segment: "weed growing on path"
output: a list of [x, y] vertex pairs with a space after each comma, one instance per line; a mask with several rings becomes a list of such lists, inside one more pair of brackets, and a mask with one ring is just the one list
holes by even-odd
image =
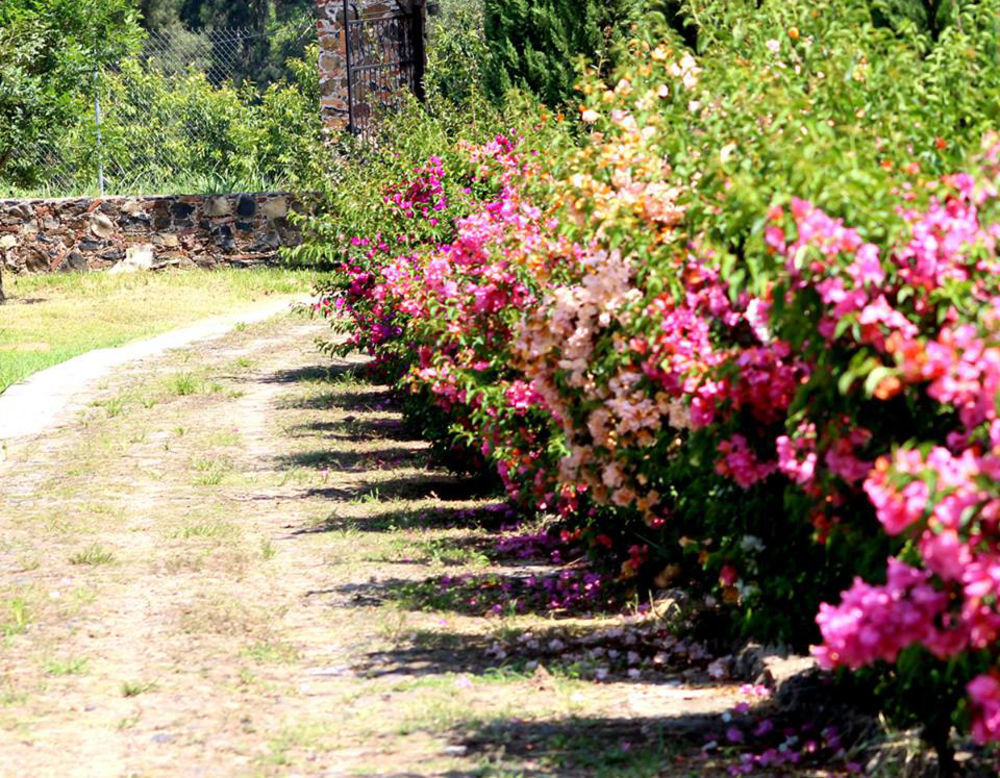
[[70, 657], [62, 659], [50, 659], [45, 664], [45, 672], [50, 675], [55, 676], [82, 675], [88, 672], [89, 659], [86, 657]]
[[94, 566], [107, 564], [111, 564], [115, 559], [113, 553], [105, 549], [100, 545], [96, 543], [70, 556], [69, 560], [72, 565], [89, 565]]
[[23, 598], [19, 597], [13, 597], [6, 604], [7, 618], [4, 622], [0, 623], [0, 633], [6, 638], [26, 632], [31, 621], [30, 613], [27, 601]]
[[156, 690], [157, 686], [156, 682], [128, 681], [121, 684], [121, 693], [124, 698], [133, 697], [148, 693]]

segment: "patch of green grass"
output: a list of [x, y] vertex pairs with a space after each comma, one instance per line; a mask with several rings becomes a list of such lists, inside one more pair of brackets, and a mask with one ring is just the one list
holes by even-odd
[[296, 749], [307, 749], [314, 750], [322, 745], [323, 741], [332, 736], [335, 730], [333, 724], [328, 722], [303, 722], [298, 724], [285, 727], [268, 743], [269, 753], [262, 761], [268, 764], [282, 766], [291, 765], [290, 752]]
[[114, 555], [96, 543], [83, 550], [77, 552], [69, 558], [70, 563], [76, 565], [98, 565], [109, 564], [114, 561]]
[[234, 360], [231, 366], [231, 370], [246, 371], [252, 370], [258, 364], [252, 359], [246, 356], [242, 356]]
[[187, 396], [200, 393], [203, 386], [203, 382], [193, 374], [184, 372], [176, 375], [167, 381], [167, 391], [171, 394], [179, 396]]
[[23, 692], [4, 692], [0, 694], [0, 707], [6, 707], [24, 704], [28, 698], [28, 694]]
[[442, 537], [415, 543], [404, 538], [398, 538], [390, 544], [391, 552], [371, 557], [369, 561], [396, 561], [400, 559], [423, 562], [434, 567], [489, 567], [492, 561], [484, 552], [473, 546], [458, 545], [455, 537]]
[[102, 404], [109, 418], [114, 418], [124, 413], [127, 406], [127, 398], [120, 396], [106, 401]]
[[128, 681], [130, 682], [123, 682], [121, 686], [121, 693], [123, 697], [135, 697], [155, 690], [158, 685], [154, 682]]
[[[396, 731], [402, 737], [418, 732], [443, 733], [456, 729], [475, 729], [482, 725], [483, 719], [481, 713], [470, 709], [468, 702], [463, 696], [456, 694], [454, 683], [445, 688], [426, 688], [424, 693], [413, 697], [401, 703], [400, 718]], [[510, 700], [497, 699], [492, 714], [504, 718], [512, 715], [518, 704], [513, 696]]]
[[199, 538], [220, 539], [228, 538], [234, 536], [238, 531], [237, 527], [232, 524], [224, 522], [204, 522], [198, 524], [187, 526], [173, 533], [173, 537], [181, 539]]
[[196, 474], [194, 480], [197, 485], [208, 486], [215, 486], [221, 484], [233, 469], [232, 463], [226, 459], [197, 459], [193, 461], [191, 466]]
[[354, 505], [371, 505], [380, 504], [382, 501], [378, 487], [374, 487], [374, 488], [349, 500], [347, 504]]
[[15, 597], [8, 600], [6, 604], [6, 620], [0, 623], [0, 634], [6, 637], [24, 633], [31, 622], [30, 612], [27, 600], [21, 597]]
[[284, 664], [296, 661], [300, 654], [292, 645], [276, 641], [260, 641], [242, 650], [241, 655], [252, 659], [259, 664], [271, 663]]
[[233, 430], [224, 430], [210, 436], [206, 441], [207, 445], [223, 447], [231, 447], [240, 444], [240, 436], [238, 430]]
[[[212, 315], [223, 314], [274, 294], [308, 293], [321, 275], [314, 271], [283, 268], [225, 269], [213, 271], [190, 269], [159, 273], [109, 275], [104, 273], [5, 276], [5, 290], [11, 301], [3, 309], [3, 325], [0, 329], [0, 391], [36, 372], [94, 349], [112, 347], [168, 331]], [[33, 304], [19, 304], [23, 300], [31, 300]]]
[[63, 659], [51, 659], [45, 662], [45, 670], [47, 674], [55, 676], [84, 675], [88, 670], [89, 659], [85, 657], [70, 657]]
[[71, 594], [71, 601], [74, 612], [77, 612], [87, 605], [92, 604], [97, 598], [96, 592], [90, 589], [80, 587], [73, 590]]

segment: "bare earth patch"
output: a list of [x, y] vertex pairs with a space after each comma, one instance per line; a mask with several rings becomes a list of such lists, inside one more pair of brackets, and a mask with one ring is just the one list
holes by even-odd
[[[383, 388], [359, 381], [351, 363], [330, 364], [312, 345], [326, 327], [304, 318], [286, 317], [120, 370], [95, 393], [80, 420], [55, 434], [13, 447], [0, 475], [0, 773], [25, 776], [658, 775], [714, 774], [687, 761], [690, 732], [743, 699], [738, 689], [677, 669], [595, 679], [579, 666], [568, 666], [546, 647], [575, 640], [592, 647], [613, 639], [621, 618], [555, 620], [537, 612], [486, 614], [433, 593], [433, 578], [443, 576], [526, 576], [534, 568], [490, 553], [489, 499], [425, 464], [424, 444], [407, 438]], [[499, 648], [520, 642], [538, 647], [519, 658]]]

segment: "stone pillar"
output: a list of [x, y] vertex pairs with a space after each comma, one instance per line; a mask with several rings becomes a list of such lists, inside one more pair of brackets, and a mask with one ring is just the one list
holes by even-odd
[[[320, 50], [319, 67], [321, 114], [325, 125], [329, 130], [338, 131], [347, 127], [351, 119], [349, 105], [347, 72], [348, 58], [345, 15], [345, 6], [348, 20], [352, 21], [362, 18], [376, 20], [391, 17], [404, 12], [418, 13], [418, 27], [420, 34], [419, 57], [424, 57], [423, 35], [426, 28], [422, 21], [425, 10], [425, 0], [348, 0], [346, 4], [343, 0], [317, 0], [317, 27]], [[354, 117], [356, 128], [368, 117]], [[418, 77], [422, 77], [422, 62], [417, 71]]]

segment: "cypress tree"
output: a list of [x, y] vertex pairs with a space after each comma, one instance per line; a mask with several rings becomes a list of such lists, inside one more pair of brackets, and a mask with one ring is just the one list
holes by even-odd
[[549, 105], [557, 105], [571, 99], [577, 76], [576, 64], [581, 57], [596, 63], [607, 62], [614, 39], [631, 23], [638, 20], [647, 3], [641, 0], [485, 0], [485, 31], [493, 52], [486, 67], [486, 83], [490, 92], [499, 98], [511, 86], [531, 90]]

